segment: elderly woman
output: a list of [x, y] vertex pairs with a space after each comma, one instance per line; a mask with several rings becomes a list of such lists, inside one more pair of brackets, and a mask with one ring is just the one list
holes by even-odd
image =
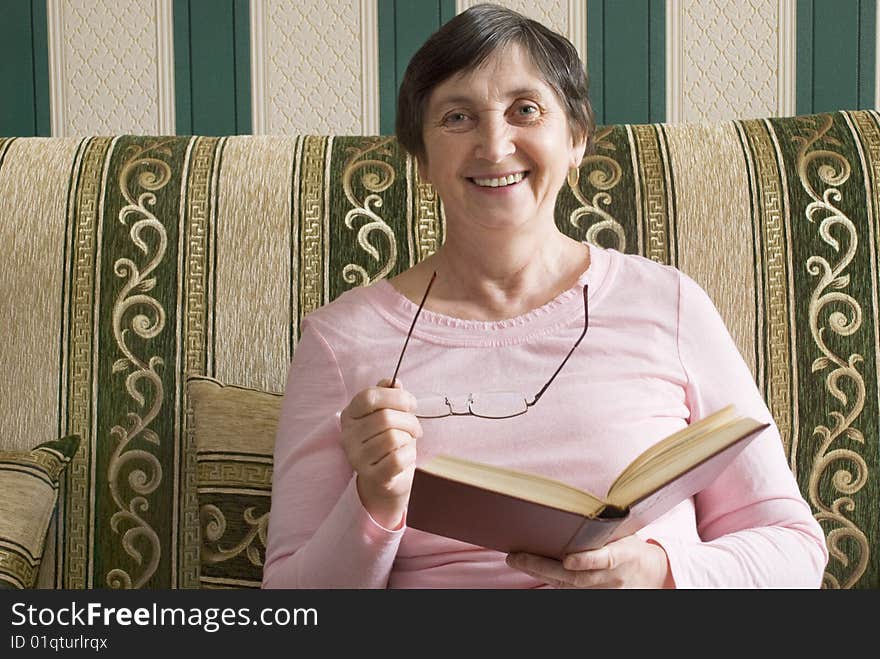
[[[553, 206], [569, 171], [580, 165], [594, 128], [583, 66], [570, 42], [539, 24], [500, 6], [480, 5], [463, 12], [435, 33], [413, 57], [399, 92], [397, 133], [400, 143], [417, 158], [422, 178], [435, 186], [445, 205], [446, 242], [433, 256], [392, 279], [348, 292], [306, 318], [292, 365], [277, 438], [272, 505], [264, 587], [690, 587], [818, 587], [827, 558], [824, 537], [787, 466], [777, 430], [745, 364], [712, 303], [698, 285], [676, 269], [572, 240], [556, 229]], [[597, 549], [568, 555], [561, 562], [531, 555], [508, 555], [406, 527], [406, 513], [415, 467], [439, 452], [541, 474], [592, 492], [605, 492], [617, 474], [647, 446], [728, 404], [770, 425], [713, 484], [637, 533]], [[427, 410], [437, 402], [411, 392], [438, 392], [452, 414]], [[589, 331], [565, 362], [585, 327], [585, 310], [589, 315]]]

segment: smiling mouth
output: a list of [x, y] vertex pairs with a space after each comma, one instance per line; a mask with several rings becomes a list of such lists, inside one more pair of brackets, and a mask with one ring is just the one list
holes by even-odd
[[479, 178], [469, 177], [469, 180], [480, 187], [489, 187], [493, 188], [502, 187], [507, 187], [518, 183], [528, 176], [529, 171], [526, 171], [495, 178]]

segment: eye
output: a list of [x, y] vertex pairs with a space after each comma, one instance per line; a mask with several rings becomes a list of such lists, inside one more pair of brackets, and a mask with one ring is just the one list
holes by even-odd
[[459, 111], [453, 111], [444, 116], [440, 123], [444, 126], [451, 127], [459, 127], [466, 124], [470, 118], [466, 113]]
[[527, 123], [535, 121], [541, 117], [542, 113], [539, 106], [532, 102], [522, 102], [513, 107], [513, 118]]

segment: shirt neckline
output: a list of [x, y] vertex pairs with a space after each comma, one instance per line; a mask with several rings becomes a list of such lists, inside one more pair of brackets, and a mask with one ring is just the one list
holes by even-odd
[[[573, 285], [543, 305], [513, 318], [493, 321], [468, 320], [423, 309], [413, 332], [413, 337], [442, 344], [468, 346], [504, 345], [523, 342], [583, 318], [583, 286], [589, 284], [588, 303], [591, 309], [601, 300], [612, 263], [612, 250], [607, 250], [589, 244], [590, 264]], [[382, 279], [367, 288], [370, 300], [378, 312], [390, 323], [406, 333], [409, 329], [419, 306], [400, 293], [387, 279]]]

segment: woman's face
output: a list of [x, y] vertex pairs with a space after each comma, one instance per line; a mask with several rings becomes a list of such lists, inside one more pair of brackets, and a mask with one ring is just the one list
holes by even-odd
[[496, 52], [478, 69], [455, 75], [432, 90], [425, 115], [423, 133], [426, 157], [419, 165], [422, 178], [433, 183], [442, 198], [450, 228], [457, 222], [492, 229], [514, 228], [536, 220], [552, 222], [556, 197], [569, 169], [579, 165], [583, 156], [585, 143], [573, 144], [565, 111], [556, 95], [520, 47], [515, 46]]

